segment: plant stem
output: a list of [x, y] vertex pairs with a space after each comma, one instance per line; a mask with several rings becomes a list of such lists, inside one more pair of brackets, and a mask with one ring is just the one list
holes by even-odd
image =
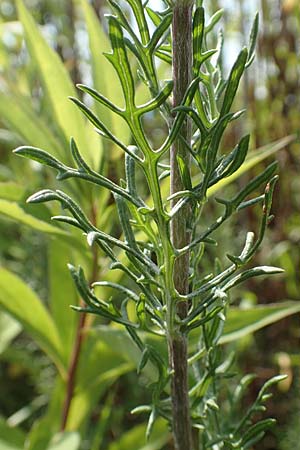
[[[86, 313], [82, 313], [79, 318], [79, 321], [77, 326], [74, 345], [72, 351], [70, 362], [68, 369], [66, 387], [66, 393], [63, 405], [61, 423], [60, 430], [64, 431], [66, 428], [74, 393], [76, 382], [76, 375], [85, 334], [85, 328], [88, 327], [88, 316]], [[98, 251], [96, 246], [94, 246], [93, 251], [93, 258], [90, 279], [90, 283], [96, 282], [98, 271]], [[94, 225], [97, 221], [97, 211], [94, 203], [92, 203], [91, 214], [91, 220]], [[81, 306], [84, 306], [84, 302], [80, 299]]]
[[[173, 326], [173, 331], [170, 335], [168, 341], [170, 365], [173, 371], [172, 382], [173, 433], [176, 450], [192, 450], [193, 446], [192, 441], [188, 387], [188, 360], [187, 337], [177, 328]], [[191, 81], [192, 73], [192, 16], [193, 0], [180, 0], [174, 5], [172, 26], [173, 40], [173, 78], [174, 82], [173, 101], [174, 108], [180, 104]], [[182, 182], [177, 161], [178, 155], [184, 162], [185, 166], [190, 167], [190, 156], [186, 150], [183, 141], [190, 143], [191, 139], [191, 126], [187, 119], [181, 130], [181, 139], [177, 139], [171, 149], [171, 194], [185, 189]], [[175, 248], [182, 248], [190, 242], [190, 233], [188, 225], [191, 214], [191, 207], [187, 205], [180, 213], [175, 216], [171, 223], [171, 240]], [[175, 289], [181, 294], [187, 294], [189, 287], [189, 252], [179, 257], [175, 260], [173, 279]], [[187, 302], [178, 302], [176, 306], [176, 313], [182, 319], [186, 317], [188, 306]]]
[[63, 406], [62, 414], [61, 427], [61, 431], [64, 431], [66, 428], [67, 422], [74, 393], [76, 373], [80, 356], [83, 339], [83, 330], [85, 326], [87, 315], [86, 313], [82, 313], [80, 316], [76, 332], [76, 336], [70, 363], [68, 370], [67, 379], [66, 394]]

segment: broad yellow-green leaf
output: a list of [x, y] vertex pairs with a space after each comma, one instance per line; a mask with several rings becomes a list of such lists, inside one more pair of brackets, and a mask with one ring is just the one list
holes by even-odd
[[0, 182], [0, 199], [3, 199], [13, 201], [17, 201], [21, 200], [25, 192], [25, 188], [16, 183], [12, 182]]
[[63, 343], [60, 341], [57, 329], [51, 317], [39, 298], [23, 280], [8, 270], [0, 268], [0, 306], [22, 324], [23, 327], [36, 342], [49, 356], [56, 364], [62, 373], [64, 372]]
[[13, 130], [20, 136], [24, 143], [38, 146], [48, 151], [53, 155], [58, 156], [63, 156], [63, 152], [68, 150], [67, 141], [58, 142], [59, 141], [50, 130], [44, 120], [34, 111], [29, 98], [22, 97], [18, 95], [0, 93], [0, 115], [2, 120]]
[[148, 443], [145, 438], [147, 425], [145, 424], [140, 425], [136, 426], [131, 430], [122, 435], [120, 439], [109, 446], [108, 450], [161, 450], [165, 444], [169, 441], [170, 437], [170, 432], [166, 421], [162, 419], [158, 419], [155, 423], [151, 434]]
[[[27, 435], [25, 445], [25, 450], [42, 450], [46, 449], [48, 445], [53, 434], [51, 434], [51, 427], [48, 421], [48, 418], [43, 417], [35, 421], [31, 429]], [[53, 431], [53, 433], [57, 430]]]
[[73, 260], [72, 255], [72, 248], [60, 240], [55, 239], [48, 243], [48, 284], [49, 288], [48, 292], [49, 296], [48, 299], [52, 317], [56, 325], [62, 342], [64, 342], [64, 348], [67, 357], [70, 353], [71, 348], [74, 341], [74, 335], [79, 316], [71, 310], [70, 305], [75, 305], [77, 301], [76, 289], [68, 268], [67, 264]]
[[[276, 303], [274, 304], [258, 305], [247, 309], [231, 307], [228, 311], [223, 334], [219, 342], [220, 344], [224, 344], [235, 341], [239, 339], [255, 332], [284, 318], [294, 314], [300, 312], [300, 302], [290, 301]], [[190, 335], [192, 347], [197, 344], [201, 329], [195, 329]]]
[[64, 433], [60, 433], [53, 437], [53, 438], [47, 450], [77, 450], [79, 449], [80, 441], [80, 436], [78, 433], [74, 432], [66, 432]]
[[52, 115], [53, 122], [58, 124], [64, 135], [68, 143], [71, 134], [76, 140], [81, 152], [89, 163], [93, 163], [94, 158], [88, 146], [86, 134], [85, 122], [79, 112], [69, 100], [67, 96], [76, 96], [76, 93], [66, 69], [59, 57], [47, 43], [38, 28], [24, 4], [22, 0], [16, 0], [19, 18], [23, 26], [28, 50], [33, 62], [38, 70], [49, 105], [49, 111]]
[[[122, 356], [122, 358], [130, 363], [134, 368], [138, 367], [142, 355], [141, 351], [133, 341], [126, 330], [120, 327], [104, 326], [99, 326], [92, 332], [103, 342], [114, 352]], [[139, 334], [142, 340], [148, 344], [158, 347], [158, 349], [161, 355], [167, 357], [167, 350], [165, 347], [164, 341], [160, 338], [149, 333], [143, 333], [145, 332]], [[143, 370], [143, 372], [149, 379], [153, 381], [157, 380], [157, 369], [149, 361]]]
[[83, 252], [83, 255], [86, 251], [86, 250], [83, 244], [82, 240], [77, 239], [75, 235], [69, 233], [43, 220], [37, 218], [27, 213], [20, 207], [18, 203], [7, 201], [9, 200], [0, 199], [0, 214], [5, 216], [20, 223], [30, 227], [36, 230], [64, 240]]
[[42, 220], [38, 219], [31, 215], [27, 213], [15, 202], [11, 202], [7, 200], [0, 199], [0, 213], [14, 220], [16, 220], [20, 223], [27, 225], [39, 231], [50, 234], [54, 236], [66, 236], [69, 234], [61, 229]]
[[66, 393], [65, 384], [60, 376], [58, 375], [54, 381], [54, 384], [46, 411], [41, 419], [36, 420], [26, 437], [26, 441], [25, 450], [46, 450], [51, 440], [51, 439], [60, 428], [62, 416], [63, 401], [64, 402]]
[[67, 424], [67, 430], [72, 431], [83, 425], [90, 415], [91, 412], [107, 388], [120, 376], [134, 368], [133, 364], [128, 362], [119, 351], [116, 346], [107, 346], [102, 341], [101, 336], [97, 335], [91, 335], [84, 341], [77, 371], [77, 382], [75, 395], [72, 402]]
[[225, 324], [224, 333], [221, 339], [221, 343], [225, 343], [237, 340], [249, 334], [251, 334], [263, 328], [289, 316], [300, 312], [300, 302], [289, 301], [274, 304], [260, 305], [245, 309], [231, 307], [228, 312], [228, 316]]
[[3, 450], [22, 450], [23, 448], [24, 443], [25, 439], [25, 435], [20, 429], [12, 427], [9, 426], [4, 419], [0, 418], [0, 449]]

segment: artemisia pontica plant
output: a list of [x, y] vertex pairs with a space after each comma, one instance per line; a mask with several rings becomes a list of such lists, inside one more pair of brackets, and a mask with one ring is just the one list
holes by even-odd
[[[252, 416], [265, 408], [264, 403], [269, 396], [266, 391], [278, 378], [272, 379], [263, 386], [255, 402], [241, 418], [236, 412], [240, 399], [251, 378], [247, 376], [239, 383], [232, 397], [225, 401], [220, 395], [222, 385], [230, 375], [231, 360], [223, 360], [219, 344], [230, 302], [229, 290], [252, 277], [281, 272], [278, 268], [264, 266], [249, 268], [248, 264], [262, 242], [270, 217], [272, 194], [277, 179], [275, 161], [231, 197], [211, 197], [212, 188], [216, 189], [219, 183], [236, 172], [246, 160], [250, 135], [243, 136], [232, 150], [225, 152], [221, 145], [223, 135], [232, 122], [241, 118], [244, 111], [232, 112], [232, 106], [242, 76], [253, 60], [258, 27], [258, 16], [254, 21], [248, 47], [241, 50], [228, 76], [224, 76], [222, 65], [223, 38], [221, 33], [215, 49], [208, 48], [210, 34], [223, 14], [220, 10], [206, 22], [202, 1], [184, 0], [165, 1], [165, 9], [156, 12], [141, 0], [126, 0], [134, 21], [127, 17], [120, 1], [110, 0], [112, 15], [107, 16], [112, 52], [106, 55], [118, 75], [124, 98], [116, 105], [94, 89], [84, 85], [77, 85], [80, 90], [124, 120], [131, 131], [132, 145], [123, 143], [84, 102], [70, 98], [94, 126], [99, 138], [110, 141], [124, 152], [125, 178], [117, 184], [84, 160], [75, 141], [71, 139], [70, 147], [75, 167], [69, 167], [43, 150], [27, 146], [16, 149], [16, 153], [57, 170], [59, 181], [75, 178], [108, 190], [112, 193], [117, 208], [122, 234], [110, 235], [98, 229], [88, 218], [82, 207], [61, 190], [42, 190], [27, 199], [31, 204], [57, 200], [68, 214], [58, 215], [52, 219], [81, 229], [90, 246], [97, 246], [111, 261], [110, 269], [124, 271], [123, 285], [101, 280], [89, 286], [82, 268], [69, 265], [72, 276], [85, 305], [74, 309], [97, 315], [126, 328], [141, 352], [140, 371], [149, 363], [157, 368], [157, 380], [151, 384], [152, 404], [135, 409], [149, 414], [148, 436], [157, 417], [162, 416], [171, 424], [176, 450], [205, 449], [247, 449], [260, 439], [274, 420], [265, 419], [253, 424]], [[214, 233], [236, 213], [257, 204], [261, 205], [261, 221], [258, 233], [245, 232], [245, 244], [239, 255], [226, 254], [225, 270], [208, 271], [201, 263], [203, 254], [216, 244]], [[159, 113], [167, 131], [165, 138], [159, 147], [155, 148], [146, 131], [146, 115]], [[109, 287], [117, 291], [123, 302], [101, 299], [94, 290], [95, 285]], [[208, 227], [206, 217], [207, 204], [215, 201], [222, 205], [224, 211]], [[138, 80], [146, 85], [150, 99], [141, 105], [137, 100], [136, 88]], [[189, 348], [189, 334], [196, 329], [199, 337], [197, 348]], [[145, 332], [157, 336], [158, 346], [144, 343]], [[159, 76], [169, 64], [172, 69], [172, 80], [162, 80]], [[158, 350], [163, 342], [168, 350], [168, 359]], [[147, 189], [140, 189], [142, 176]], [[133, 314], [131, 304], [136, 306]]]

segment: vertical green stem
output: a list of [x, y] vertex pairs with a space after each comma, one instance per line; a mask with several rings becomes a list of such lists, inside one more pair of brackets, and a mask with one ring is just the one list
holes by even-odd
[[[193, 449], [191, 427], [188, 388], [188, 359], [187, 338], [178, 328], [174, 327], [169, 336], [168, 342], [170, 363], [173, 371], [172, 386], [173, 432], [176, 450], [189, 450]], [[178, 0], [174, 3], [172, 28], [173, 38], [173, 78], [174, 82], [173, 101], [174, 108], [180, 104], [191, 81], [192, 75], [192, 18], [193, 0]], [[190, 157], [182, 141], [191, 142], [191, 126], [187, 119], [182, 127], [181, 132], [182, 139], [177, 138], [171, 150], [171, 194], [184, 189], [180, 174], [177, 159], [179, 155], [187, 167], [190, 165]], [[190, 233], [188, 225], [191, 218], [191, 208], [187, 205], [180, 213], [175, 216], [171, 223], [171, 239], [175, 248], [185, 247], [190, 241]], [[189, 287], [189, 252], [179, 257], [175, 260], [173, 279], [175, 289], [181, 294], [187, 294]], [[182, 319], [186, 317], [188, 310], [188, 302], [176, 302], [176, 313]]]

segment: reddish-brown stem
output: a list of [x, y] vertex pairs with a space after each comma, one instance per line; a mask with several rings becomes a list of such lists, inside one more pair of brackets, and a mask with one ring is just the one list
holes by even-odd
[[[81, 313], [79, 319], [76, 331], [75, 340], [71, 355], [70, 362], [67, 374], [66, 389], [65, 399], [64, 401], [62, 413], [61, 426], [60, 428], [63, 432], [66, 428], [76, 383], [76, 374], [78, 366], [82, 346], [84, 339], [87, 323], [87, 319], [88, 317], [86, 313]], [[98, 254], [96, 245], [93, 249], [93, 258], [90, 279], [90, 283], [94, 282], [97, 278], [98, 268]], [[93, 203], [91, 213], [91, 220], [94, 225], [97, 221], [96, 218], [97, 214], [95, 205]], [[84, 303], [81, 299], [80, 302], [81, 306], [84, 306]]]
[[66, 427], [72, 401], [74, 392], [75, 384], [76, 373], [78, 365], [83, 339], [83, 332], [85, 325], [87, 314], [83, 312], [80, 316], [76, 332], [76, 336], [71, 358], [68, 370], [67, 377], [67, 382], [65, 400], [63, 405], [61, 427], [61, 431], [64, 431]]
[[[173, 370], [171, 394], [172, 400], [173, 433], [176, 450], [193, 450], [188, 389], [188, 359], [187, 338], [180, 330], [176, 330], [169, 336], [168, 343], [170, 365]], [[191, 81], [192, 67], [192, 10], [193, 0], [178, 0], [174, 5], [172, 29], [173, 37], [173, 78], [174, 82], [173, 101], [174, 107], [179, 106]], [[179, 172], [178, 157], [182, 159], [188, 168], [190, 157], [183, 143], [184, 139], [188, 144], [191, 140], [191, 129], [190, 124], [187, 119], [181, 130], [182, 139], [177, 138], [171, 150], [171, 194], [185, 189]], [[171, 222], [171, 239], [175, 248], [182, 248], [190, 242], [189, 222], [191, 215], [190, 207], [186, 206]], [[173, 279], [176, 290], [181, 294], [187, 294], [189, 285], [189, 252], [178, 258], [175, 262]], [[180, 318], [186, 318], [188, 306], [186, 302], [178, 302], [176, 311]]]

